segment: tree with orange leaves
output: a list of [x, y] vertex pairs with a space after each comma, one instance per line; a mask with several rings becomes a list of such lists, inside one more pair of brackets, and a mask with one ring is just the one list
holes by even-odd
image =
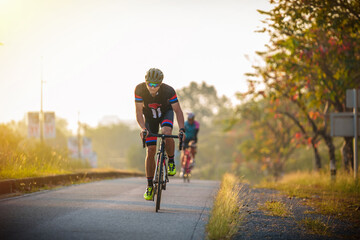
[[[266, 51], [257, 53], [265, 60], [265, 67], [255, 66], [256, 73], [248, 76], [260, 77], [262, 83], [266, 85], [265, 95], [274, 101], [291, 101], [298, 111], [299, 115], [294, 115], [294, 111], [286, 111], [281, 113], [287, 116], [301, 129], [304, 137], [315, 139], [313, 146], [316, 146], [318, 137], [323, 139], [328, 149], [332, 174], [336, 174], [335, 161], [335, 149], [332, 138], [329, 134], [329, 126], [327, 117], [330, 112], [347, 112], [345, 105], [345, 90], [360, 87], [360, 26], [360, 1], [326, 0], [299, 1], [295, 0], [279, 0], [270, 2], [275, 6], [270, 12], [258, 11], [268, 17], [266, 21], [268, 26], [262, 31], [270, 33], [271, 40]], [[346, 170], [350, 167], [352, 155], [352, 147], [350, 139], [344, 139], [343, 164]], [[255, 97], [259, 96], [252, 85], [251, 90]]]

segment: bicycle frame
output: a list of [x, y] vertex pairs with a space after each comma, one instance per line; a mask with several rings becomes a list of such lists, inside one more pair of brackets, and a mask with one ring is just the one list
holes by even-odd
[[190, 164], [190, 159], [187, 155], [187, 154], [191, 154], [192, 153], [188, 153], [183, 157], [186, 157], [185, 165], [183, 167], [184, 171], [183, 172], [183, 178], [184, 182], [190, 182], [190, 177], [189, 175], [191, 171]]
[[[162, 172], [163, 169], [167, 169], [166, 159], [165, 150], [165, 138], [162, 138], [161, 141], [159, 149], [157, 153], [156, 164], [155, 172], [153, 181], [156, 185], [159, 181], [158, 180], [158, 171]], [[166, 183], [169, 182], [167, 171], [165, 171], [165, 178], [162, 177], [160, 180], [163, 181], [160, 183], [165, 184], [165, 186], [164, 191], [166, 187]]]

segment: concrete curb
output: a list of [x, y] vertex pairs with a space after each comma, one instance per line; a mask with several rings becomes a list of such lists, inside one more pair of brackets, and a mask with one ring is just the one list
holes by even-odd
[[141, 176], [145, 176], [144, 173], [138, 172], [116, 171], [110, 171], [106, 172], [82, 172], [78, 173], [57, 175], [40, 177], [29, 178], [17, 179], [4, 180], [0, 180], [0, 194], [6, 194], [13, 193], [19, 191], [28, 191], [35, 187], [43, 187], [46, 185], [57, 185], [77, 181], [84, 179], [96, 179], [113, 178], [136, 177]]

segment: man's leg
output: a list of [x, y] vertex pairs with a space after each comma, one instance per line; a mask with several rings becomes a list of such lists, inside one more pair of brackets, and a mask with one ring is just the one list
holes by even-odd
[[191, 164], [193, 168], [195, 165], [195, 161], [196, 149], [192, 149], [191, 153], [192, 155], [192, 164]]
[[147, 152], [146, 156], [145, 161], [146, 177], [148, 178], [152, 178], [154, 177], [155, 167], [156, 166], [155, 161], [156, 145], [152, 145], [147, 147]]
[[[176, 169], [174, 160], [175, 144], [175, 143], [173, 138], [167, 138], [165, 141], [165, 149], [169, 159], [168, 162], [168, 175], [170, 176], [174, 176], [176, 173]], [[172, 133], [172, 128], [167, 126], [163, 126], [162, 129], [162, 133], [167, 135], [171, 135]]]
[[[174, 156], [175, 143], [173, 138], [167, 138], [166, 140], [166, 144], [165, 146], [166, 152], [168, 156]], [[161, 130], [163, 134], [170, 135], [172, 134], [172, 128], [167, 126], [163, 126]]]
[[[168, 137], [165, 141], [165, 149], [167, 154], [169, 158], [168, 165], [168, 174], [169, 176], [173, 176], [176, 174], [176, 170], [174, 160], [174, 156], [175, 144], [174, 139]], [[172, 134], [173, 122], [174, 113], [171, 109], [164, 114], [163, 119], [161, 123], [161, 130], [163, 134], [170, 135]]]
[[[156, 147], [157, 139], [156, 137], [147, 137], [146, 141], [147, 151], [146, 149], [145, 165], [145, 169], [148, 185], [144, 194], [144, 198], [147, 200], [152, 200], [154, 192], [153, 183], [154, 174], [156, 165], [155, 162]], [[150, 129], [150, 132], [157, 133], [159, 124], [158, 122], [150, 122], [146, 121], [146, 126], [149, 131]]]
[[153, 181], [156, 163], [155, 165], [155, 157], [156, 149], [156, 145], [152, 145], [147, 147], [147, 152], [145, 160], [145, 168], [148, 185], [144, 194], [144, 198], [147, 200], [152, 200], [154, 191], [153, 185]]
[[148, 185], [144, 194], [144, 198], [147, 200], [152, 200], [153, 198], [154, 191], [153, 184], [153, 180], [155, 169], [156, 164], [155, 163], [155, 159], [156, 145], [152, 145], [147, 147], [147, 152], [145, 160], [145, 168]]

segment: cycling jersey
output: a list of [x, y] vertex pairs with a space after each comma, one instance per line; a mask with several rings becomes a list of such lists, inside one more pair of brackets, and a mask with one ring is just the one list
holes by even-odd
[[184, 126], [185, 126], [186, 135], [186, 139], [191, 140], [195, 140], [195, 142], [197, 138], [197, 134], [199, 130], [200, 124], [196, 121], [195, 120], [193, 124], [191, 124], [187, 121], [186, 121]]
[[162, 117], [168, 110], [172, 110], [171, 104], [178, 102], [177, 96], [175, 90], [170, 86], [166, 84], [162, 83], [155, 97], [153, 97], [148, 90], [145, 81], [136, 86], [135, 91], [135, 102], [144, 102], [143, 109], [143, 113], [146, 118], [150, 118], [157, 119]]
[[[156, 96], [152, 97], [146, 86], [145, 82], [136, 86], [135, 91], [135, 102], [139, 103], [143, 102], [143, 113], [145, 117], [145, 125], [148, 130], [153, 133], [158, 133], [159, 125], [173, 128], [173, 118], [174, 114], [172, 109], [171, 104], [178, 102], [175, 90], [170, 86], [165, 84], [161, 84]], [[156, 137], [147, 137], [146, 140], [146, 146], [156, 145], [157, 139]]]

